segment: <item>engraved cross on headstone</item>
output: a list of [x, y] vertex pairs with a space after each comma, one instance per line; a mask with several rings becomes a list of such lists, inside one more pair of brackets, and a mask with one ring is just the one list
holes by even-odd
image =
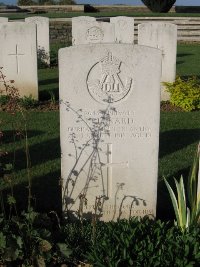
[[13, 56], [15, 56], [16, 60], [16, 64], [17, 74], [19, 74], [20, 70], [19, 62], [19, 58], [17, 57], [22, 56], [26, 54], [19, 53], [19, 49], [17, 44], [16, 43], [15, 52], [15, 53], [8, 54], [8, 55]]
[[110, 198], [112, 197], [112, 190], [113, 174], [113, 167], [124, 168], [128, 168], [129, 164], [129, 162], [113, 163], [112, 160], [112, 145], [113, 144], [109, 143], [107, 145], [107, 163], [103, 166], [107, 168], [107, 197]]

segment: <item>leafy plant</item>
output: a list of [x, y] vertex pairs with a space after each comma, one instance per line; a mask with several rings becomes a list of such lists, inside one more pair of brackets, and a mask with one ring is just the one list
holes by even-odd
[[10, 98], [6, 95], [0, 95], [0, 106], [6, 105], [8, 103], [9, 99]]
[[164, 179], [166, 185], [168, 189], [172, 202], [176, 218], [177, 224], [181, 229], [183, 232], [188, 228], [197, 224], [199, 220], [200, 216], [200, 193], [198, 193], [198, 180], [199, 158], [199, 145], [197, 151], [195, 154], [194, 161], [193, 165], [191, 169], [191, 173], [188, 180], [188, 188], [187, 188], [189, 199], [190, 207], [187, 206], [187, 204], [185, 188], [182, 175], [179, 182], [175, 179], [176, 188], [177, 192], [177, 198], [175, 195], [174, 191], [165, 178]]
[[190, 78], [186, 81], [182, 79], [179, 77], [177, 77], [175, 82], [173, 83], [164, 83], [165, 87], [166, 85], [166, 89], [170, 94], [170, 102], [174, 105], [181, 108], [186, 111], [190, 111], [198, 109], [200, 109], [200, 82], [197, 78], [197, 77]]
[[156, 12], [167, 13], [169, 11], [176, 1], [177, 0], [142, 0], [142, 1], [151, 11]]
[[200, 183], [200, 181], [197, 179], [200, 179], [199, 174], [198, 176], [200, 167], [199, 165], [200, 153], [200, 142], [199, 144], [196, 151], [195, 150], [195, 154], [192, 167], [190, 173], [188, 180], [188, 197], [191, 213], [191, 223], [195, 225], [198, 223], [200, 216], [200, 192], [198, 192], [198, 183]]
[[146, 218], [139, 220], [136, 217], [129, 220], [123, 220], [116, 222], [102, 223], [98, 223], [97, 228], [97, 240], [94, 244], [90, 246], [86, 255], [86, 259], [92, 264], [99, 267], [107, 266], [111, 267], [116, 266], [116, 267], [131, 266], [145, 267], [176, 266], [176, 267], [183, 266], [197, 266], [200, 262], [200, 256], [198, 240], [200, 231], [199, 226], [192, 228], [190, 233], [182, 233], [179, 228], [175, 226], [171, 226], [169, 222], [165, 223], [160, 221], [156, 221]]
[[49, 63], [49, 54], [46, 52], [44, 47], [40, 47], [40, 45], [37, 51], [38, 67], [39, 68], [44, 68], [48, 67]]
[[173, 191], [173, 190], [165, 178], [164, 180], [166, 185], [168, 189], [172, 202], [176, 218], [177, 224], [182, 230], [182, 231], [186, 231], [184, 230], [187, 229], [190, 223], [190, 211], [188, 207], [187, 208], [186, 199], [185, 189], [184, 185], [183, 178], [182, 175], [179, 182], [175, 179], [176, 188], [178, 197], [176, 198], [175, 194]]
[[36, 107], [38, 105], [38, 101], [36, 100], [31, 96], [25, 96], [22, 98], [20, 98], [19, 103], [23, 108], [28, 109]]

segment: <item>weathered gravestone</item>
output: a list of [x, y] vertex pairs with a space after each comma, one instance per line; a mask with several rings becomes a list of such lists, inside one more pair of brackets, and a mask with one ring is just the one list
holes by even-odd
[[90, 23], [96, 22], [96, 19], [94, 17], [84, 16], [80, 16], [76, 17], [73, 17], [72, 20], [72, 45], [74, 45], [79, 44], [79, 43], [82, 39], [82, 38], [86, 39], [85, 38], [83, 35], [79, 41], [79, 37], [80, 39], [79, 34], [79, 28], [82, 24], [85, 25], [90, 25]]
[[[0, 66], [3, 67], [3, 74], [6, 75], [6, 80], [15, 80], [14, 86], [19, 90], [20, 97], [27, 96], [31, 96], [36, 99], [38, 99], [38, 90], [37, 67], [36, 39], [36, 26], [33, 24], [28, 24], [24, 22], [9, 22], [7, 23], [0, 23]], [[0, 82], [0, 89], [4, 89], [2, 84]]]
[[115, 41], [115, 31], [114, 24], [113, 24], [106, 22], [97, 22], [95, 18], [91, 17], [90, 18], [82, 16], [76, 18], [72, 18], [72, 43], [73, 45], [99, 43], [114, 43]]
[[62, 165], [63, 195], [63, 210], [72, 218], [79, 217], [90, 218], [94, 216], [104, 221], [115, 220], [119, 218], [128, 218], [132, 216], [141, 216], [150, 215], [155, 216], [156, 212], [157, 178], [159, 134], [160, 98], [161, 54], [161, 50], [142, 46], [115, 44], [98, 44], [96, 45], [82, 45], [66, 48], [59, 50], [60, 108], [60, 122]]
[[[162, 51], [162, 73], [161, 82], [174, 82], [176, 74], [176, 63], [177, 41], [177, 26], [173, 24], [168, 23], [156, 22], [151, 22], [147, 23], [143, 23], [138, 26], [138, 44], [158, 48]], [[166, 92], [164, 86], [162, 86], [161, 95], [161, 100], [169, 100], [169, 93]]]
[[25, 22], [30, 23], [34, 23], [36, 24], [37, 34], [37, 47], [38, 59], [45, 63], [45, 64], [50, 65], [50, 61], [49, 44], [49, 18], [37, 16], [33, 17], [29, 17], [25, 18]]
[[4, 17], [0, 17], [0, 23], [4, 22], [8, 22], [8, 18]]
[[117, 43], [121, 43], [134, 44], [134, 18], [123, 16], [120, 16], [116, 17], [111, 17], [110, 19], [110, 23], [113, 23], [115, 26], [115, 42]]
[[134, 44], [134, 19], [129, 17], [121, 16], [110, 19], [110, 23], [106, 22], [97, 22], [95, 18], [91, 17], [82, 16], [78, 17], [72, 18], [72, 41], [73, 45], [83, 44], [96, 43], [125, 43]]

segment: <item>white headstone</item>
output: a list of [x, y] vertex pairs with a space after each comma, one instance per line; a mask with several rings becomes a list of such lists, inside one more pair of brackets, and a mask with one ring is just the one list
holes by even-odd
[[[175, 81], [176, 73], [176, 63], [177, 41], [177, 26], [173, 24], [168, 23], [156, 22], [151, 22], [147, 23], [143, 23], [138, 26], [138, 44], [158, 48], [162, 51], [162, 75], [161, 82], [171, 82], [171, 83]], [[166, 92], [164, 87], [162, 85], [161, 96], [161, 100], [169, 100], [169, 93]]]
[[[20, 96], [31, 96], [36, 99], [38, 99], [38, 90], [37, 67], [37, 63], [36, 40], [36, 26], [33, 24], [28, 24], [24, 22], [10, 22], [6, 23], [0, 23], [0, 66], [3, 67], [3, 74], [6, 75], [6, 80], [15, 80], [14, 86], [19, 89]], [[4, 86], [1, 83], [0, 86]]]
[[29, 17], [25, 18], [25, 22], [30, 23], [35, 23], [37, 27], [37, 44], [38, 56], [40, 60], [49, 65], [50, 65], [49, 38], [49, 18], [37, 16], [33, 17]]
[[73, 17], [72, 20], [72, 45], [75, 45], [77, 41], [77, 39], [79, 39], [78, 33], [80, 31], [78, 30], [79, 28], [82, 24], [86, 25], [97, 21], [96, 20], [94, 17], [84, 16], [79, 16], [77, 17]]
[[87, 218], [96, 215], [101, 220], [107, 221], [134, 216], [156, 215], [157, 178], [158, 162], [160, 101], [161, 51], [157, 49], [141, 46], [126, 44], [99, 44], [95, 45], [82, 45], [66, 48], [59, 50], [60, 123], [61, 145], [61, 164], [63, 184], [63, 208], [72, 218], [80, 216]]
[[84, 17], [72, 18], [72, 35], [73, 45], [85, 44], [106, 43], [114, 43], [115, 41], [115, 33], [114, 24], [113, 24], [106, 22], [97, 22], [95, 18], [91, 17], [90, 18], [86, 17], [82, 16]]
[[123, 16], [120, 16], [116, 17], [111, 17], [109, 21], [115, 25], [115, 42], [117, 43], [121, 43], [134, 44], [134, 18], [130, 17]]
[[8, 22], [8, 18], [4, 17], [0, 17], [0, 23], [4, 22]]

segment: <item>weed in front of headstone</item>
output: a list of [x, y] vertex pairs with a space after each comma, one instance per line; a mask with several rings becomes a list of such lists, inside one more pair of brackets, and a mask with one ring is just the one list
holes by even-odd
[[[68, 136], [71, 147], [70, 152], [67, 156], [70, 158], [70, 165], [72, 166], [66, 178], [64, 184], [62, 180], [63, 198], [62, 202], [64, 214], [70, 220], [78, 219], [82, 222], [86, 219], [91, 220], [94, 227], [93, 232], [93, 239], [95, 239], [95, 230], [98, 219], [99, 221], [104, 215], [104, 205], [108, 204], [111, 198], [113, 199], [113, 208], [111, 216], [112, 220], [123, 218], [123, 209], [128, 200], [130, 202], [129, 206], [130, 208], [128, 217], [132, 217], [134, 208], [136, 206], [148, 206], [145, 200], [137, 196], [127, 194], [125, 193], [121, 199], [119, 196], [123, 189], [125, 184], [124, 182], [116, 183], [116, 185], [113, 194], [113, 198], [111, 195], [112, 184], [110, 184], [112, 179], [111, 175], [112, 175], [111, 169], [114, 164], [115, 167], [118, 163], [113, 164], [111, 159], [112, 155], [112, 150], [108, 149], [111, 144], [106, 143], [106, 138], [110, 139], [110, 130], [112, 121], [111, 114], [118, 112], [112, 103], [112, 99], [105, 100], [106, 108], [96, 111], [96, 116], [91, 116], [85, 111], [81, 109], [75, 110], [69, 102], [60, 101], [60, 104], [64, 105], [67, 112], [71, 112], [71, 116], [75, 118], [77, 126], [73, 128], [82, 129], [79, 133], [78, 133], [71, 129]], [[91, 194], [91, 188], [93, 188], [92, 199], [89, 199]]]
[[[25, 266], [45, 266], [46, 263], [50, 263], [53, 259], [58, 262], [62, 262], [68, 258], [71, 252], [67, 245], [55, 240], [55, 247], [52, 251], [53, 230], [61, 228], [60, 227], [58, 216], [55, 213], [51, 212], [51, 217], [55, 218], [52, 221], [49, 216], [35, 212], [33, 208], [34, 206], [34, 200], [32, 196], [32, 188], [31, 165], [28, 140], [27, 121], [26, 111], [21, 107], [19, 99], [19, 94], [17, 89], [14, 85], [14, 81], [7, 81], [2, 69], [1, 67], [0, 72], [0, 80], [3, 84], [1, 94], [5, 94], [7, 102], [6, 103], [7, 107], [5, 111], [9, 118], [12, 128], [14, 151], [4, 151], [0, 149], [0, 233], [0, 264], [14, 263]], [[14, 187], [16, 175], [16, 147], [15, 142], [20, 139], [23, 144], [23, 148], [25, 155], [25, 161], [27, 177], [27, 182], [26, 186], [27, 190], [27, 198], [23, 201], [27, 202], [27, 207], [25, 211], [19, 212], [18, 210]], [[7, 123], [1, 120], [0, 123], [0, 144], [3, 144], [4, 138], [3, 126]], [[9, 162], [7, 158], [8, 154], [13, 155], [12, 162]], [[5, 193], [5, 187], [8, 188]]]
[[[84, 206], [87, 206], [87, 192], [89, 188], [91, 181], [94, 181], [99, 178], [102, 182], [102, 186], [103, 194], [100, 196], [96, 196], [94, 206], [94, 213], [93, 220], [95, 221], [102, 216], [102, 210], [104, 202], [107, 198], [106, 193], [103, 176], [102, 168], [104, 164], [102, 163], [100, 153], [102, 151], [100, 145], [103, 141], [103, 134], [109, 135], [110, 116], [109, 111], [113, 109], [109, 103], [105, 109], [100, 111], [100, 119], [90, 118], [86, 119], [83, 115], [81, 109], [76, 110], [71, 106], [69, 102], [65, 102], [66, 107], [66, 111], [74, 113], [77, 117], [77, 123], [81, 122], [85, 125], [88, 130], [89, 136], [88, 140], [84, 144], [80, 144], [75, 133], [73, 131], [71, 134], [71, 139], [70, 143], [73, 144], [75, 153], [74, 155], [70, 154], [67, 156], [74, 157], [74, 164], [69, 174], [66, 182], [63, 186], [63, 202], [64, 212], [70, 213], [69, 206], [75, 202], [71, 197], [73, 193], [78, 180], [80, 179], [80, 175], [84, 172], [87, 178], [84, 186], [78, 197], [79, 199], [79, 207], [76, 216], [82, 221], [84, 217], [83, 210]], [[82, 162], [82, 158], [86, 154], [88, 155]]]
[[[28, 204], [27, 209], [28, 211], [31, 207], [32, 198], [31, 187], [31, 175], [30, 171], [31, 163], [29, 149], [28, 141], [27, 126], [28, 122], [27, 121], [26, 111], [25, 111], [20, 103], [20, 99], [18, 89], [14, 86], [14, 82], [13, 80], [9, 81], [6, 80], [6, 76], [3, 74], [2, 67], [0, 70], [0, 80], [3, 84], [2, 88], [1, 95], [4, 96], [7, 101], [5, 111], [11, 116], [12, 116], [11, 122], [12, 126], [13, 138], [14, 144], [18, 138], [19, 139], [24, 143], [24, 151], [26, 159], [26, 165], [27, 175], [28, 187], [27, 185], [28, 191]], [[10, 175], [8, 180], [11, 187], [11, 182], [12, 180], [15, 176], [15, 170], [14, 172], [15, 164], [15, 151], [13, 151], [12, 171]], [[15, 204], [14, 196], [12, 186], [11, 189], [13, 201], [11, 204]], [[5, 163], [7, 164], [11, 165], [11, 163]], [[16, 116], [18, 112], [19, 116]], [[3, 137], [3, 132], [1, 136]], [[8, 165], [3, 164], [6, 166]]]

